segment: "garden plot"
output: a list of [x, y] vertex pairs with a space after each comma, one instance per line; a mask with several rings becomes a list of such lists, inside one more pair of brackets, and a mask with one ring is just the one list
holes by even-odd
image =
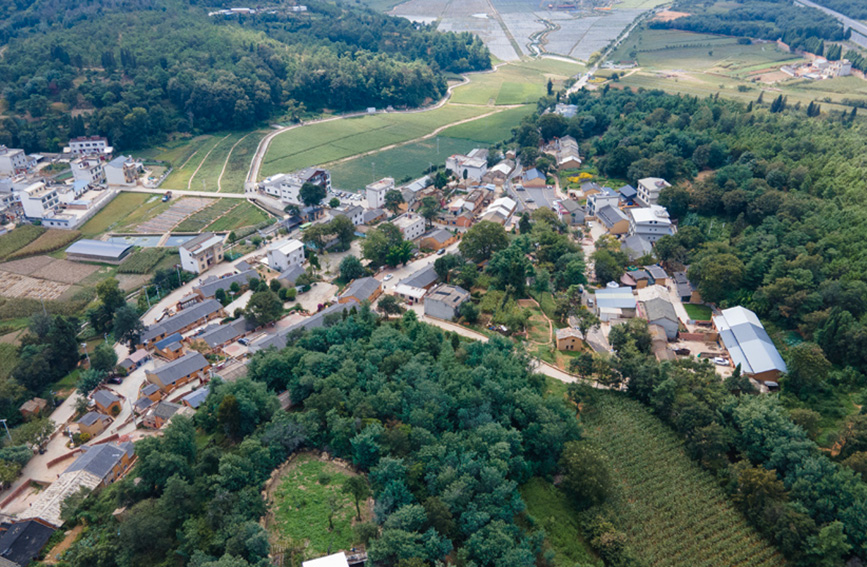
[[53, 261], [49, 264], [45, 265], [31, 273], [31, 276], [60, 282], [70, 284], [77, 284], [95, 272], [99, 270], [99, 266], [93, 264], [89, 264], [74, 262], [62, 259], [53, 259], [44, 256], [39, 258], [47, 258]]
[[71, 286], [68, 284], [47, 280], [39, 279], [27, 276], [13, 273], [0, 271], [0, 296], [12, 298], [23, 298], [51, 300], [57, 299], [67, 291]]
[[48, 256], [36, 256], [34, 257], [11, 261], [0, 264], [0, 270], [21, 275], [30, 275], [34, 272], [43, 268], [52, 263], [55, 259]]
[[161, 213], [155, 217], [140, 224], [136, 228], [137, 232], [150, 233], [165, 233], [170, 231], [188, 216], [202, 209], [211, 204], [214, 200], [188, 197], [177, 201], [167, 210]]

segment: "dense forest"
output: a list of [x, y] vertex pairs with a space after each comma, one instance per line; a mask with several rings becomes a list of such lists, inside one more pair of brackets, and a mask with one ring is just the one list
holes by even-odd
[[471, 34], [443, 33], [361, 8], [315, 1], [307, 3], [308, 11], [295, 13], [285, 8], [255, 15], [207, 17], [207, 8], [179, 0], [156, 0], [78, 3], [61, 0], [43, 0], [13, 13], [0, 24], [0, 36], [6, 40], [0, 66], [8, 118], [0, 122], [0, 142], [32, 151], [57, 151], [71, 135], [96, 134], [106, 135], [121, 150], [146, 146], [175, 131], [197, 132], [250, 127], [277, 114], [296, 118], [308, 111], [343, 111], [374, 106], [418, 106], [445, 94], [445, 72], [460, 72], [490, 68], [490, 55], [480, 40]]
[[[449, 554], [458, 565], [532, 567], [540, 550], [541, 534], [528, 534], [515, 524], [524, 506], [516, 486], [535, 475], [553, 475], [565, 445], [580, 438], [576, 419], [563, 400], [544, 396], [544, 378], [529, 371], [529, 359], [505, 339], [468, 343], [416, 320], [412, 311], [396, 322], [384, 323], [365, 306], [342, 320], [337, 314], [330, 325], [294, 338], [285, 350], [258, 353], [250, 363], [248, 378], [229, 383], [213, 382], [210, 395], [192, 420], [173, 420], [163, 436], [145, 439], [135, 445], [139, 461], [135, 473], [84, 502], [69, 502], [63, 513], [71, 522], [86, 521], [87, 529], [59, 564], [86, 567], [185, 564], [200, 567], [267, 565], [268, 539], [258, 520], [266, 512], [261, 490], [271, 471], [299, 448], [317, 448], [347, 459], [369, 476], [375, 498], [374, 523], [356, 527], [360, 536], [367, 540], [370, 559], [377, 566], [429, 566]], [[295, 407], [291, 412], [279, 411], [275, 393], [288, 388]], [[207, 446], [197, 446], [195, 426], [209, 434]], [[128, 508], [121, 524], [110, 513], [120, 505]]]
[[649, 24], [651, 28], [662, 29], [678, 29], [687, 31], [770, 40], [781, 40], [794, 49], [805, 49], [815, 53], [815, 42], [820, 40], [837, 41], [847, 38], [849, 33], [836, 19], [816, 9], [796, 6], [787, 0], [740, 1], [737, 7], [718, 8], [708, 4], [702, 0], [683, 0], [677, 3], [675, 9], [689, 13], [691, 15], [668, 21], [653, 21]]
[[867, 5], [863, 2], [859, 0], [823, 0], [819, 3], [825, 7], [836, 11], [851, 18], [859, 20], [867, 20]]

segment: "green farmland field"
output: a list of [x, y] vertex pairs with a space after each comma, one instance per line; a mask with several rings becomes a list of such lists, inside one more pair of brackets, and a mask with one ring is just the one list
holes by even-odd
[[548, 78], [552, 79], [556, 86], [561, 85], [564, 80], [585, 70], [583, 65], [554, 59], [541, 59], [528, 62], [522, 62], [502, 66], [496, 72], [471, 74], [469, 84], [455, 87], [451, 102], [457, 104], [471, 104], [484, 105], [488, 104], [505, 105], [533, 103], [544, 95]]
[[243, 227], [254, 226], [266, 221], [270, 218], [268, 214], [249, 202], [236, 200], [237, 204], [230, 212], [206, 226], [204, 230], [213, 231], [232, 231]]
[[713, 476], [689, 459], [675, 434], [638, 402], [610, 392], [593, 393], [592, 411], [582, 418], [585, 436], [607, 455], [616, 487], [615, 493], [603, 507], [603, 512], [611, 516], [627, 535], [629, 544], [648, 567], [709, 567], [719, 565], [722, 557], [726, 566], [759, 567], [784, 566], [785, 559], [749, 526], [740, 512], [736, 510]]
[[508, 109], [493, 115], [471, 122], [450, 127], [442, 131], [441, 135], [446, 137], [470, 140], [483, 144], [494, 144], [510, 138], [512, 129], [518, 126], [522, 118], [532, 113], [535, 109], [535, 105], [527, 105], [519, 107]]
[[270, 145], [262, 166], [261, 177], [327, 163], [357, 154], [425, 136], [441, 126], [491, 112], [489, 108], [447, 105], [438, 109], [415, 113], [391, 113], [337, 120], [296, 128], [277, 136]]

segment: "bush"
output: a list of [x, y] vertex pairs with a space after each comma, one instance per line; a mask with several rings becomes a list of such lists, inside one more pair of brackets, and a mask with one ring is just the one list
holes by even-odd
[[118, 273], [135, 274], [148, 274], [166, 255], [165, 249], [159, 248], [144, 248], [135, 252], [122, 262], [122, 264], [117, 268]]

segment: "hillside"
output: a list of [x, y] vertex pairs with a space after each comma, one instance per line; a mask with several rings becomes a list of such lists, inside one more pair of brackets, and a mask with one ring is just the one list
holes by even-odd
[[0, 129], [0, 142], [32, 151], [58, 151], [69, 136], [88, 134], [107, 135], [118, 150], [145, 147], [176, 131], [200, 133], [223, 129], [239, 129], [282, 116], [290, 119], [312, 112], [349, 110], [377, 106], [417, 106], [440, 97], [447, 87], [443, 72], [460, 72], [490, 68], [489, 51], [471, 34], [441, 33], [362, 8], [314, 1], [298, 13], [284, 6], [249, 15], [209, 16], [208, 8], [185, 0], [122, 1], [106, 3], [73, 3], [66, 0], [46, 0], [7, 14], [0, 27], [0, 44], [4, 48], [0, 71], [7, 85], [2, 94], [7, 110]]

